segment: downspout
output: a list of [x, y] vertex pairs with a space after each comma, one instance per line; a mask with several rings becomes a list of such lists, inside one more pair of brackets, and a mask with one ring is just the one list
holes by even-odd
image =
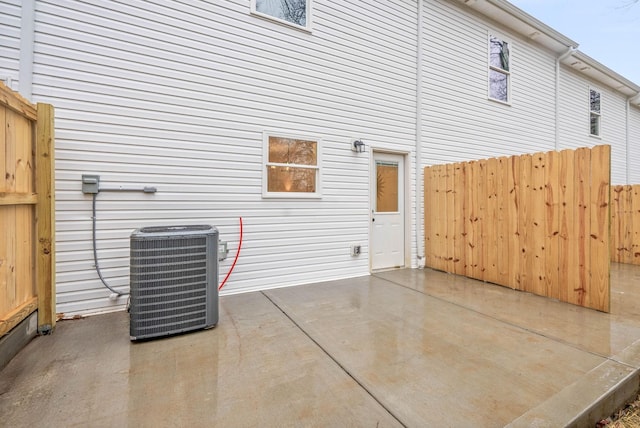
[[417, 258], [418, 269], [424, 267], [424, 253], [422, 248], [421, 235], [421, 226], [423, 223], [422, 215], [423, 188], [420, 167], [422, 159], [422, 134], [421, 130], [422, 124], [422, 77], [423, 67], [422, 63], [423, 31], [423, 0], [417, 0], [418, 5], [417, 14], [417, 42], [416, 65], [416, 138], [415, 161], [416, 199], [415, 208], [416, 206], [415, 219], [416, 217], [415, 231]]
[[630, 112], [631, 104], [640, 102], [640, 93], [638, 93], [634, 96], [628, 98], [625, 107], [626, 118], [625, 139], [626, 163], [626, 184], [631, 184], [631, 180], [630, 175], [631, 171], [629, 158], [630, 160]]
[[559, 108], [560, 96], [560, 63], [574, 53], [577, 47], [569, 47], [568, 50], [558, 57], [556, 58], [555, 65], [555, 143], [554, 141], [555, 146], [554, 150], [558, 151], [560, 144], [559, 116], [560, 112]]
[[34, 55], [35, 29], [35, 0], [22, 0], [21, 5], [21, 19], [20, 42], [19, 75], [18, 90], [22, 96], [32, 102], [33, 71]]

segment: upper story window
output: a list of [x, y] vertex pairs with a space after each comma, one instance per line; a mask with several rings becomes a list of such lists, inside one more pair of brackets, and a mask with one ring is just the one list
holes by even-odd
[[590, 89], [590, 135], [595, 136], [601, 136], [601, 93], [595, 90]]
[[489, 98], [506, 103], [510, 103], [510, 46], [509, 42], [503, 40], [497, 36], [489, 35], [489, 76], [488, 80], [489, 88]]
[[263, 197], [320, 197], [320, 168], [319, 155], [320, 143], [319, 139], [305, 138], [277, 135], [264, 134], [264, 158]]
[[310, 30], [310, 22], [311, 0], [251, 0], [251, 12], [290, 25], [307, 30]]

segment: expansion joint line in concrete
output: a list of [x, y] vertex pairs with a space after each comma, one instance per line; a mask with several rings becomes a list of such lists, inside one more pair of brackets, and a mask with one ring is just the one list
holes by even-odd
[[281, 311], [283, 315], [287, 318], [326, 355], [343, 371], [354, 381], [376, 402], [384, 409], [399, 423], [405, 428], [408, 426], [400, 420], [401, 419], [379, 400], [375, 395], [332, 355], [317, 341], [304, 329], [284, 310], [273, 300], [261, 290], [261, 294], [267, 298], [277, 309]]

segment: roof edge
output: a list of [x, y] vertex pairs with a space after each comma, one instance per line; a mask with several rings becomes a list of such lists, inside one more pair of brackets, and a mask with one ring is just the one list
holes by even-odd
[[[580, 45], [573, 40], [531, 15], [516, 6], [505, 0], [484, 0], [487, 2], [501, 9], [517, 19], [533, 27], [542, 33], [555, 40], [559, 43], [564, 45], [568, 48], [576, 48]], [[475, 2], [476, 0], [470, 0]], [[471, 1], [465, 1], [466, 3]]]
[[[634, 104], [640, 103], [640, 99], [638, 96], [640, 93], [640, 86], [631, 81], [598, 61], [581, 51], [575, 50], [572, 55], [563, 62], [575, 69], [572, 58], [589, 67], [596, 72], [589, 72], [578, 70], [582, 73], [612, 87], [632, 99]], [[617, 86], [611, 85], [610, 81], [618, 82]]]
[[[579, 44], [506, 0], [450, 0], [466, 6], [487, 17], [493, 19], [527, 38], [531, 38], [530, 34], [523, 33], [523, 26], [533, 29], [546, 37], [546, 40], [552, 40], [560, 61], [585, 76], [608, 86], [626, 96], [632, 104], [640, 106], [640, 86], [621, 75], [577, 49]], [[558, 51], [559, 46], [564, 46], [565, 52]], [[495, 14], [500, 15], [502, 19], [497, 19]], [[568, 56], [563, 55], [563, 54], [571, 52]]]
[[550, 44], [539, 39], [538, 42], [559, 54], [570, 48], [574, 49], [578, 47], [578, 43], [552, 28], [541, 21], [505, 0], [449, 0], [461, 4], [511, 29], [526, 38], [533, 39], [535, 36], [529, 30], [546, 40], [552, 42]]

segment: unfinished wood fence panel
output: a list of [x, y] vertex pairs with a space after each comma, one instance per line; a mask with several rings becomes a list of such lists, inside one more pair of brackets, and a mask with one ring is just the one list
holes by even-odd
[[[591, 149], [568, 150], [433, 166], [425, 168], [425, 246], [427, 267], [459, 274], [607, 312], [609, 308], [610, 237], [610, 146], [598, 146]], [[630, 242], [633, 233], [625, 235]]]
[[[559, 178], [560, 172], [560, 153], [555, 151], [547, 153], [544, 175], [545, 209], [545, 222], [546, 228], [544, 232], [544, 248], [550, 261], [559, 260], [560, 240]], [[544, 287], [546, 295], [553, 298], [560, 299], [560, 287], [555, 285], [559, 283], [559, 262], [545, 262], [545, 282]]]
[[[51, 178], [53, 157], [53, 108], [45, 104], [34, 106], [0, 83], [0, 123], [4, 127], [0, 133], [0, 247], [0, 338], [37, 309], [44, 308], [39, 300], [39, 290], [53, 290], [53, 265], [49, 265], [46, 271], [37, 269], [39, 259], [51, 259], [53, 255], [52, 243], [43, 258], [40, 249], [43, 242], [53, 242], [53, 200], [43, 200], [53, 194], [52, 179], [45, 180], [39, 175], [41, 170]], [[49, 111], [51, 122], [44, 133], [38, 125], [38, 134], [36, 128], [41, 109]], [[56, 321], [53, 316], [47, 314], [39, 314], [38, 321], [39, 327], [46, 324], [50, 330]], [[35, 142], [38, 137], [48, 142], [48, 150]], [[50, 293], [44, 293], [49, 299], [47, 305], [53, 308], [54, 296]], [[48, 156], [40, 156], [44, 150]]]
[[640, 265], [640, 185], [619, 185], [611, 187], [612, 208], [611, 212], [612, 224], [612, 231], [611, 260], [615, 262]]

